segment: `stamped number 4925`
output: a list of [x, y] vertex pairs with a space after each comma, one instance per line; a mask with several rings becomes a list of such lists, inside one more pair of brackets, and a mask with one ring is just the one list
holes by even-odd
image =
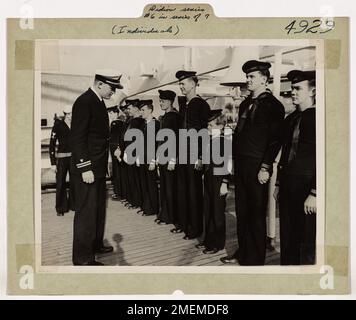
[[284, 28], [287, 30], [287, 34], [293, 33], [296, 34], [305, 32], [306, 33], [317, 33], [322, 34], [330, 31], [334, 29], [335, 27], [335, 21], [331, 19], [319, 20], [321, 19], [316, 19], [311, 22], [309, 22], [306, 20], [300, 20], [299, 23], [295, 20], [294, 20]]

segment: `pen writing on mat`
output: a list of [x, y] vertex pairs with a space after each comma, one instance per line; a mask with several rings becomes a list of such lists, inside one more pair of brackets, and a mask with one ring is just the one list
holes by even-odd
[[317, 34], [315, 33], [322, 34], [328, 32], [334, 29], [335, 27], [335, 21], [331, 18], [320, 20], [322, 19], [316, 19], [311, 22], [305, 19], [297, 21], [298, 20], [294, 20], [287, 25], [284, 29], [288, 31], [287, 34], [291, 34], [308, 33]]
[[164, 34], [166, 33], [176, 35], [180, 32], [178, 25], [174, 26], [170, 26], [166, 28], [159, 28], [151, 26], [149, 26], [129, 27], [128, 25], [114, 25], [111, 31], [113, 35], [117, 35], [126, 33], [127, 34]]
[[205, 21], [210, 17], [210, 13], [205, 13], [206, 9], [200, 7], [193, 6], [195, 7], [184, 7], [180, 9], [176, 7], [166, 6], [162, 5], [156, 6], [158, 5], [153, 5], [144, 13], [143, 17], [146, 18], [164, 20], [168, 19], [175, 20], [191, 20], [195, 22], [201, 21], [201, 20]]

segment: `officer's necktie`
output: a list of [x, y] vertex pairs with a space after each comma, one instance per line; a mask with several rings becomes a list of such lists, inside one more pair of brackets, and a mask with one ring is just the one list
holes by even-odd
[[293, 133], [291, 146], [288, 158], [288, 163], [295, 159], [299, 141], [300, 128], [300, 124], [302, 116], [302, 112], [301, 111], [297, 111], [295, 118], [293, 120]]

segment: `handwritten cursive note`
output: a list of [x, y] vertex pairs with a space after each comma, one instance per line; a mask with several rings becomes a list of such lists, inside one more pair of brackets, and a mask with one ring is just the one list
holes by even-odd
[[195, 22], [204, 21], [208, 20], [211, 14], [207, 12], [206, 8], [198, 6], [182, 6], [162, 5], [151, 5], [144, 13], [143, 17], [147, 19], [166, 20], [190, 20]]
[[[188, 5], [179, 4], [175, 5], [169, 4], [165, 5], [161, 4], [153, 4], [145, 7], [143, 15], [143, 20], [150, 23], [142, 23], [135, 25], [120, 25], [116, 24], [112, 26], [111, 33], [114, 35], [119, 35], [128, 34], [132, 35], [145, 34], [169, 34], [174, 36], [178, 35], [184, 26], [182, 23], [188, 21], [194, 23], [202, 23], [208, 21], [213, 15], [210, 6]], [[167, 25], [167, 21], [172, 22]], [[163, 24], [160, 22], [166, 22]]]
[[171, 26], [164, 28], [159, 28], [151, 26], [140, 26], [130, 27], [127, 25], [114, 25], [112, 28], [112, 34], [114, 35], [118, 35], [126, 33], [127, 34], [169, 34], [176, 35], [178, 34], [180, 30], [178, 26]]

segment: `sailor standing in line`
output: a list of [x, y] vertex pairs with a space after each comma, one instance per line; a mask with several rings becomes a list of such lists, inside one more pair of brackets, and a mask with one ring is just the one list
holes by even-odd
[[[62, 216], [70, 210], [74, 210], [74, 187], [72, 179], [71, 162], [71, 153], [69, 143], [69, 137], [71, 122], [72, 106], [68, 105], [63, 108], [64, 118], [63, 120], [56, 119], [51, 133], [49, 148], [50, 156], [51, 168], [56, 174], [56, 203], [55, 205], [57, 216]], [[68, 172], [69, 174], [69, 194], [67, 194], [66, 179]], [[56, 154], [56, 143], [58, 140], [58, 149]]]
[[[274, 195], [276, 199], [279, 195], [280, 223], [281, 265], [307, 265], [316, 263], [316, 147], [316, 140], [315, 77], [315, 71], [308, 71], [292, 70], [287, 75], [292, 87], [292, 101], [297, 109], [285, 119], [280, 137], [280, 144], [282, 148], [282, 154], [279, 162], [276, 189]], [[270, 156], [272, 160], [276, 157], [276, 150], [271, 150]]]
[[270, 76], [269, 70], [271, 63], [252, 60], [245, 63], [242, 67], [247, 79], [247, 88], [252, 94], [240, 104], [239, 116], [233, 139], [233, 153], [235, 160], [235, 195], [237, 224], [238, 248], [234, 255], [221, 258], [222, 263], [238, 263], [242, 265], [264, 265], [266, 252], [266, 217], [268, 194], [268, 181], [271, 175], [272, 166], [266, 161], [266, 151], [270, 148], [278, 148], [278, 134], [284, 119], [284, 107], [267, 89], [268, 80]]
[[[159, 121], [153, 117], [153, 102], [150, 98], [149, 100], [140, 100], [140, 108], [142, 117], [145, 121], [145, 125], [143, 130], [144, 140], [144, 158], [140, 166], [142, 193], [142, 204], [143, 216], [158, 215], [159, 211], [159, 194], [157, 177], [157, 166], [156, 153], [157, 149], [156, 136], [160, 126]], [[151, 135], [152, 140], [149, 139]]]
[[110, 125], [110, 139], [109, 137], [110, 152], [112, 164], [112, 181], [114, 189], [114, 193], [112, 196], [112, 200], [119, 200], [121, 192], [122, 194], [120, 165], [118, 160], [114, 154], [118, 147], [119, 143], [119, 139], [121, 135], [123, 128], [124, 124], [122, 120], [118, 118], [119, 111], [118, 106], [114, 106], [107, 109], [109, 115]]
[[155, 222], [158, 224], [174, 224], [175, 229], [181, 229], [177, 215], [177, 205], [176, 166], [178, 154], [178, 147], [179, 143], [178, 139], [178, 135], [180, 120], [178, 111], [172, 106], [176, 96], [176, 93], [170, 90], [159, 90], [158, 89], [161, 109], [165, 112], [164, 113], [160, 120], [160, 129], [167, 129], [172, 130], [176, 139], [175, 143], [176, 153], [176, 158], [169, 159], [168, 163], [159, 163], [160, 181], [160, 209], [159, 214]]
[[[198, 145], [198, 160], [194, 162], [191, 157], [191, 153], [195, 151], [190, 149], [190, 143], [187, 144], [187, 163], [179, 163], [177, 167], [177, 202], [178, 208], [179, 224], [182, 228], [185, 234], [183, 239], [188, 240], [196, 238], [202, 234], [203, 228], [203, 205], [202, 166], [201, 154], [204, 147], [200, 141]], [[200, 129], [207, 128], [207, 123], [210, 113], [210, 105], [196, 93], [198, 82], [195, 71], [182, 71], [176, 72], [176, 77], [179, 81], [179, 86], [184, 97], [183, 99], [180, 99], [180, 108], [179, 112], [181, 117], [181, 124], [180, 128], [188, 130], [195, 129], [198, 133]], [[173, 233], [182, 232], [182, 230], [176, 228], [171, 230]]]
[[125, 105], [120, 106], [120, 110], [124, 113], [125, 119], [123, 123], [123, 127], [119, 138], [118, 147], [114, 153], [114, 154], [118, 160], [120, 168], [121, 176], [120, 178], [121, 182], [121, 197], [120, 201], [125, 204], [126, 207], [129, 203], [128, 200], [129, 194], [128, 196], [129, 190], [128, 169], [128, 165], [123, 160], [125, 145], [124, 137], [127, 130], [129, 126], [131, 119], [128, 109], [129, 103], [135, 103], [130, 101], [133, 101], [126, 98]]
[[95, 260], [95, 254], [113, 252], [113, 246], [104, 246], [104, 235], [106, 211], [106, 178], [109, 148], [109, 120], [104, 99], [110, 99], [116, 89], [122, 89], [120, 82], [121, 76], [116, 71], [106, 70], [96, 71], [93, 86], [77, 98], [73, 106], [70, 142], [72, 153], [72, 164], [76, 198], [75, 204], [76, 208], [75, 212], [73, 234], [73, 246], [72, 259], [74, 265], [104, 265]]
[[[222, 113], [222, 109], [211, 110], [208, 128], [211, 136], [210, 145], [206, 152], [210, 152], [210, 163], [204, 166], [204, 215], [205, 219], [204, 230], [204, 239], [202, 243], [195, 246], [199, 249], [204, 249], [203, 254], [213, 254], [225, 248], [226, 226], [225, 217], [226, 197], [228, 193], [228, 182], [229, 170], [231, 167], [231, 150], [225, 150], [225, 140], [229, 138], [224, 135], [224, 128], [227, 122], [226, 116]], [[213, 155], [213, 152], [219, 152], [219, 158], [222, 157], [223, 162], [218, 164]]]
[[[129, 203], [128, 208], [133, 209], [137, 209], [142, 210], [142, 203], [143, 197], [140, 179], [139, 160], [137, 152], [133, 155], [136, 159], [136, 163], [128, 163], [127, 159], [128, 155], [125, 149], [134, 141], [124, 141], [123, 160], [127, 163], [128, 183], [128, 201]], [[141, 117], [141, 113], [139, 107], [140, 101], [137, 99], [128, 105], [128, 111], [131, 117], [130, 122], [126, 131], [133, 129], [139, 130], [143, 132], [143, 130], [145, 123], [144, 119]]]

